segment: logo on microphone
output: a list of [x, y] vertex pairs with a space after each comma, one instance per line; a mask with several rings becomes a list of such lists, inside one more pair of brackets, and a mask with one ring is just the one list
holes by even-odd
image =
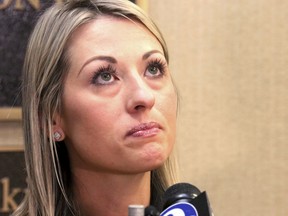
[[192, 204], [184, 202], [180, 202], [172, 205], [163, 211], [160, 215], [161, 216], [198, 216], [198, 213], [196, 209]]

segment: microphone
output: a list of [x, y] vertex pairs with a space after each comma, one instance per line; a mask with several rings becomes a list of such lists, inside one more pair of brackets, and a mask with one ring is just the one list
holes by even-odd
[[149, 207], [148, 205], [145, 209], [145, 216], [160, 216], [160, 214], [156, 208], [157, 207], [155, 207], [151, 205]]
[[198, 188], [188, 183], [178, 183], [168, 188], [164, 194], [163, 203], [164, 203], [163, 208], [164, 211], [159, 216], [213, 216], [207, 195], [205, 191], [201, 193]]
[[145, 207], [142, 205], [129, 205], [128, 208], [128, 216], [144, 216]]

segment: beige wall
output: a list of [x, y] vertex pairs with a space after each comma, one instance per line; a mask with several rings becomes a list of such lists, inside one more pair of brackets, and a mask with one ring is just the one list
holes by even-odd
[[149, 12], [164, 33], [170, 49], [171, 67], [181, 95], [178, 134], [178, 143], [183, 178], [203, 190], [207, 190], [216, 215], [220, 216], [243, 215], [269, 215], [286, 216], [288, 212], [288, 65], [288, 1], [260, 0], [208, 0], [204, 1], [200, 0], [149, 0]]

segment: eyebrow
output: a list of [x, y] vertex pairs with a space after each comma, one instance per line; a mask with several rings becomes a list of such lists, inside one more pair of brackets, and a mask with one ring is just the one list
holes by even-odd
[[[109, 56], [95, 56], [91, 58], [86, 61], [83, 65], [79, 71], [78, 76], [86, 65], [93, 61], [105, 61], [113, 64], [117, 64], [117, 60], [113, 57]], [[157, 50], [152, 50], [146, 53], [142, 56], [142, 60], [147, 60], [151, 55], [155, 53], [160, 53], [158, 54], [164, 55], [161, 51]]]
[[164, 55], [161, 51], [157, 50], [152, 50], [148, 52], [143, 55], [142, 59], [144, 60], [148, 59], [151, 55], [155, 53], [160, 53], [158, 54]]
[[78, 74], [79, 77], [79, 75], [85, 66], [90, 63], [90, 62], [99, 60], [100, 61], [104, 61], [114, 64], [118, 63], [116, 62], [118, 61], [114, 58], [110, 56], [95, 56], [91, 58], [86, 61], [81, 68]]

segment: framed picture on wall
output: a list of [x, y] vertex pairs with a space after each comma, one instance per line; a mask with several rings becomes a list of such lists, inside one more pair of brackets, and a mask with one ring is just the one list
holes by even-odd
[[[62, 0], [19, 0], [15, 1], [11, 0], [7, 0], [3, 1], [0, 1], [0, 30], [1, 34], [0, 41], [0, 115], [0, 121], [10, 121], [21, 120], [21, 74], [27, 42], [36, 20], [40, 13], [54, 3]], [[145, 10], [148, 10], [148, 5], [147, 0], [130, 0], [137, 4]]]

